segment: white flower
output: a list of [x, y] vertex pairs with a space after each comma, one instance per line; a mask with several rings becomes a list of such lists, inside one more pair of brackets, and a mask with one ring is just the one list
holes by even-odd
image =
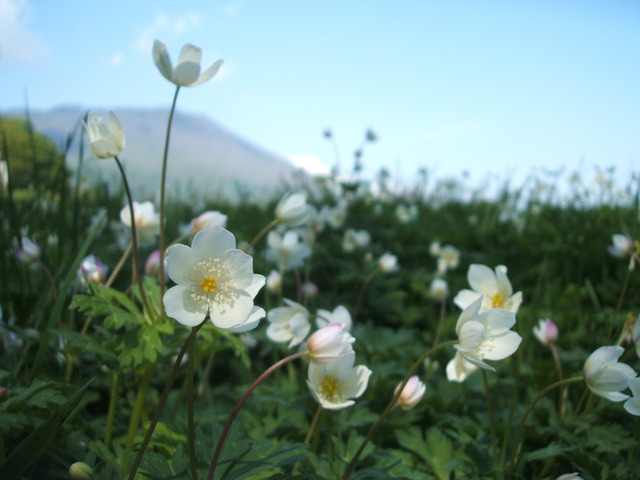
[[27, 265], [33, 265], [38, 262], [41, 256], [41, 250], [39, 246], [36, 242], [25, 236], [22, 236], [19, 244], [16, 238], [14, 242], [13, 254], [19, 261]]
[[227, 215], [223, 214], [218, 211], [206, 211], [191, 221], [190, 230], [194, 234], [207, 227], [216, 225], [225, 228], [227, 221]]
[[115, 157], [122, 151], [125, 145], [125, 136], [120, 122], [113, 111], [109, 111], [109, 119], [107, 120], [97, 113], [92, 112], [88, 114], [86, 124], [83, 120], [84, 127], [89, 137], [90, 144], [90, 148], [94, 156], [102, 159]]
[[347, 215], [348, 203], [345, 201], [340, 201], [337, 205], [332, 207], [327, 205], [323, 206], [319, 213], [319, 217], [320, 221], [325, 222], [334, 228], [340, 228], [343, 224], [346, 219]]
[[352, 326], [352, 319], [348, 309], [339, 304], [332, 312], [322, 309], [318, 309], [316, 313], [317, 316], [316, 323], [319, 329], [331, 323], [338, 323], [342, 325], [345, 331], [350, 331]]
[[363, 248], [369, 245], [370, 241], [370, 235], [368, 231], [364, 230], [355, 230], [350, 228], [344, 231], [343, 242], [342, 247], [344, 252], [351, 252], [358, 248]]
[[307, 384], [313, 396], [324, 409], [340, 409], [348, 407], [355, 403], [353, 399], [360, 397], [366, 389], [371, 372], [366, 366], [353, 367], [355, 354], [324, 364], [310, 363], [309, 366]]
[[268, 248], [267, 253], [267, 258], [272, 261], [285, 270], [297, 268], [301, 267], [306, 259], [311, 253], [311, 248], [302, 242], [297, 231], [289, 230], [282, 237], [275, 231], [268, 232], [267, 241]]
[[588, 387], [594, 394], [608, 399], [613, 402], [619, 402], [628, 399], [630, 396], [620, 392], [627, 388], [629, 379], [635, 378], [638, 374], [629, 366], [617, 361], [620, 356], [625, 352], [622, 346], [605, 346], [599, 348], [592, 353], [585, 362], [584, 371], [585, 380]]
[[312, 334], [308, 339], [306, 343], [307, 350], [312, 362], [321, 363], [325, 363], [354, 354], [352, 346], [355, 340], [353, 336], [345, 329], [343, 324], [339, 323], [329, 323]]
[[628, 380], [628, 385], [633, 395], [633, 396], [626, 401], [623, 406], [627, 412], [633, 415], [640, 416], [640, 378], [634, 378]]
[[395, 210], [395, 215], [398, 222], [405, 224], [410, 222], [414, 220], [418, 217], [418, 212], [417, 205], [413, 204], [409, 206], [403, 204], [399, 204]]
[[[160, 223], [159, 214], [155, 212], [154, 206], [152, 202], [142, 202], [144, 203], [133, 202], [133, 207], [135, 223], [138, 239], [140, 245], [148, 245], [154, 242], [156, 236], [159, 232], [159, 227]], [[131, 228], [131, 216], [129, 206], [125, 206], [120, 213], [120, 219], [127, 227]]]
[[444, 274], [449, 270], [457, 268], [459, 264], [460, 254], [459, 250], [454, 247], [450, 245], [446, 245], [443, 247], [439, 248], [437, 257], [437, 269], [440, 274]]
[[430, 289], [430, 297], [437, 301], [444, 301], [448, 295], [449, 291], [448, 290], [448, 285], [445, 279], [440, 278], [436, 278], [431, 282]]
[[515, 324], [515, 313], [510, 311], [497, 308], [481, 312], [481, 305], [482, 299], [478, 298], [461, 313], [456, 326], [456, 332], [459, 338], [460, 342], [456, 347], [461, 354], [470, 362], [482, 368], [496, 370], [482, 360], [501, 360], [513, 354], [517, 349], [522, 339], [518, 334], [509, 329]]
[[558, 328], [556, 324], [550, 319], [540, 319], [537, 326], [533, 328], [533, 332], [535, 337], [544, 345], [548, 345], [557, 341], [558, 335]]
[[399, 268], [396, 256], [388, 252], [379, 257], [378, 264], [380, 270], [385, 273], [391, 273], [397, 271]]
[[561, 475], [556, 478], [556, 480], [583, 480], [583, 478], [576, 472], [572, 472], [574, 473], [569, 473]]
[[167, 266], [169, 277], [177, 284], [166, 292], [163, 299], [167, 315], [188, 326], [195, 326], [201, 323], [208, 314], [215, 326], [223, 329], [236, 332], [252, 330], [265, 315], [264, 309], [254, 306], [254, 298], [265, 282], [264, 276], [253, 273], [253, 259], [248, 255], [235, 248], [236, 244], [234, 235], [221, 227], [213, 226], [200, 231], [194, 237], [191, 248], [181, 244], [173, 245], [168, 249]]
[[276, 270], [272, 270], [267, 277], [266, 281], [267, 289], [273, 293], [280, 293], [282, 286], [282, 277], [280, 273]]
[[467, 278], [470, 285], [473, 290], [465, 289], [459, 292], [454, 299], [454, 303], [462, 309], [466, 308], [478, 298], [482, 298], [482, 302], [481, 311], [486, 311], [493, 308], [500, 308], [516, 313], [522, 301], [522, 293], [518, 292], [514, 294], [511, 284], [507, 276], [507, 268], [502, 265], [495, 267], [495, 273], [488, 266], [474, 264], [469, 267]]
[[608, 246], [608, 251], [610, 255], [616, 258], [624, 258], [630, 255], [633, 249], [633, 241], [631, 237], [627, 234], [613, 234], [612, 237], [612, 245]]
[[218, 60], [202, 73], [200, 64], [202, 52], [200, 48], [190, 44], [185, 44], [179, 54], [178, 63], [174, 69], [166, 48], [164, 44], [156, 40], [154, 43], [152, 53], [154, 62], [162, 75], [169, 81], [178, 86], [186, 86], [190, 87], [198, 85], [211, 79], [218, 72], [223, 60]]
[[470, 362], [458, 351], [454, 357], [454, 358], [449, 361], [446, 367], [447, 380], [460, 383], [465, 381], [467, 377], [477, 370], [478, 370], [478, 366]]
[[286, 306], [274, 308], [269, 311], [267, 315], [267, 319], [270, 323], [266, 333], [271, 340], [278, 343], [282, 343], [289, 342], [288, 348], [291, 348], [301, 343], [311, 329], [311, 325], [309, 321], [309, 312], [301, 305], [289, 299], [284, 299]]
[[305, 194], [300, 192], [286, 194], [280, 201], [276, 207], [275, 216], [278, 221], [290, 227], [298, 226], [307, 222], [311, 214], [311, 208], [307, 203]]
[[[412, 376], [405, 385], [397, 401], [397, 405], [399, 405], [405, 410], [413, 408], [423, 397], [426, 390], [425, 384], [420, 380], [418, 376]], [[401, 384], [401, 383], [396, 386], [394, 392], [394, 396], [396, 395]]]
[[102, 284], [105, 281], [107, 270], [106, 266], [102, 263], [100, 259], [94, 255], [88, 255], [83, 259], [78, 268], [78, 278], [80, 283], [84, 285], [88, 283]]
[[0, 160], [0, 189], [3, 193], [7, 191], [9, 183], [9, 170], [8, 165], [6, 160]]

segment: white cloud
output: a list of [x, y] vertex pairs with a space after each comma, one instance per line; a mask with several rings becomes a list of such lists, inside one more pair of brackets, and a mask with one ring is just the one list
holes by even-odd
[[160, 36], [165, 37], [174, 37], [186, 32], [201, 25], [202, 21], [201, 15], [193, 12], [187, 12], [179, 17], [172, 17], [163, 13], [157, 14], [152, 24], [142, 30], [135, 43], [136, 48], [138, 52], [144, 55], [148, 55], [151, 51], [154, 40], [158, 39], [165, 42], [166, 38], [159, 38]]
[[31, 7], [28, 0], [0, 0], [0, 64], [11, 64], [34, 65], [48, 52], [49, 48], [37, 34], [28, 28], [31, 21]]
[[318, 158], [312, 155], [308, 154], [304, 154], [300, 155], [290, 155], [289, 159], [293, 165], [299, 168], [303, 169], [312, 174], [317, 175], [328, 175], [331, 169], [327, 166]]

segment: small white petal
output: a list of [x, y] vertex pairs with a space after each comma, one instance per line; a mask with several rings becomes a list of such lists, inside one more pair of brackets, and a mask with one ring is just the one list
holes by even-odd
[[175, 286], [166, 291], [163, 298], [166, 314], [180, 323], [187, 326], [197, 326], [205, 319], [207, 312], [206, 304], [194, 301], [191, 296], [191, 286], [183, 284]]

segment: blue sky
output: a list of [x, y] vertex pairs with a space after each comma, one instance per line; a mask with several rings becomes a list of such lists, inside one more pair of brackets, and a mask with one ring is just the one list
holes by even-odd
[[467, 170], [473, 181], [522, 179], [534, 170], [565, 168], [565, 172], [581, 168], [585, 178], [595, 177], [595, 166], [614, 166], [625, 176], [640, 165], [640, 2], [633, 0], [588, 1], [404, 1], [264, 0], [188, 2], [160, 1], [59, 2], [27, 0], [0, 0], [0, 110], [25, 107], [25, 91], [32, 110], [70, 104], [103, 110], [134, 106], [169, 108], [174, 87], [159, 75], [151, 58], [151, 45], [156, 38], [166, 44], [174, 62], [183, 44], [190, 42], [203, 49], [203, 66], [225, 59], [218, 76], [204, 85], [181, 90], [177, 108], [209, 116], [223, 126], [267, 150], [291, 158], [306, 158], [330, 166], [336, 163], [332, 147], [321, 134], [330, 127], [339, 145], [343, 172], [351, 165], [352, 152], [360, 146], [366, 129], [373, 128], [380, 140], [366, 147], [363, 159], [368, 177], [385, 165], [398, 180], [410, 182], [419, 167], [427, 167], [435, 177], [456, 176]]

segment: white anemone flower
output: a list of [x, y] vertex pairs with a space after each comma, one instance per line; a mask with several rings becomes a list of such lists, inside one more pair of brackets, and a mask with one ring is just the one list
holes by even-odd
[[501, 360], [513, 354], [517, 349], [522, 339], [518, 334], [509, 329], [516, 323], [515, 314], [510, 311], [496, 308], [482, 312], [481, 307], [482, 299], [478, 298], [461, 313], [456, 326], [456, 331], [460, 341], [456, 348], [468, 361], [482, 368], [496, 371], [493, 367], [485, 363], [484, 360]]
[[218, 211], [206, 211], [197, 217], [193, 219], [190, 225], [190, 231], [194, 234], [207, 227], [216, 225], [225, 228], [227, 221], [227, 215], [224, 214]]
[[388, 252], [384, 253], [378, 260], [378, 267], [382, 272], [387, 273], [391, 273], [395, 272], [399, 270], [399, 264], [398, 266], [397, 256], [394, 255]]
[[522, 301], [522, 292], [513, 293], [512, 286], [507, 276], [507, 267], [500, 265], [495, 268], [495, 272], [487, 266], [483, 265], [474, 264], [469, 267], [467, 278], [472, 290], [466, 289], [460, 291], [454, 299], [454, 303], [462, 309], [466, 308], [478, 298], [482, 298], [481, 312], [496, 308], [504, 309], [516, 313]]
[[179, 54], [178, 63], [174, 69], [165, 45], [159, 41], [155, 39], [152, 52], [153, 60], [161, 74], [169, 81], [178, 86], [185, 86], [190, 87], [198, 85], [208, 81], [215, 76], [223, 62], [220, 58], [202, 73], [200, 64], [202, 53], [201, 49], [191, 44], [185, 44]]
[[340, 323], [346, 331], [350, 331], [352, 326], [352, 319], [350, 314], [346, 307], [339, 305], [332, 312], [324, 309], [318, 309], [316, 313], [316, 323], [319, 329], [330, 323]]
[[301, 343], [311, 329], [311, 325], [309, 321], [309, 313], [306, 308], [296, 302], [284, 298], [285, 306], [272, 309], [267, 313], [267, 319], [270, 323], [266, 333], [269, 339], [278, 343], [284, 343], [289, 342], [288, 348], [291, 348]]
[[125, 145], [125, 136], [120, 122], [113, 111], [109, 111], [109, 119], [106, 119], [99, 114], [92, 112], [88, 114], [86, 122], [82, 121], [89, 138], [90, 148], [94, 156], [102, 159], [115, 157], [122, 151]]
[[[158, 214], [155, 210], [154, 206], [152, 202], [147, 202], [139, 203], [134, 201], [133, 206], [134, 216], [136, 229], [140, 245], [148, 245], [154, 242], [156, 236], [159, 232], [160, 219]], [[129, 206], [125, 206], [120, 213], [120, 219], [127, 227], [131, 228], [131, 216]]]
[[166, 312], [168, 316], [187, 326], [195, 326], [201, 323], [208, 314], [215, 326], [222, 329], [235, 332], [247, 331], [256, 327], [265, 314], [264, 309], [254, 306], [254, 298], [265, 282], [264, 276], [253, 273], [253, 258], [237, 249], [234, 235], [220, 226], [212, 226], [202, 230], [195, 235], [191, 247], [180, 244], [171, 246], [168, 250], [167, 263], [168, 275], [177, 284], [166, 292], [163, 299]]
[[610, 255], [616, 258], [623, 258], [627, 257], [632, 254], [633, 248], [633, 241], [630, 235], [626, 234], [613, 234], [612, 237], [612, 244], [608, 246], [608, 251]]
[[640, 378], [634, 378], [628, 380], [628, 385], [633, 395], [632, 397], [627, 400], [623, 406], [626, 411], [631, 414], [636, 416], [640, 416]]
[[550, 319], [540, 319], [537, 326], [533, 328], [533, 332], [535, 337], [544, 345], [548, 345], [553, 343], [557, 341], [559, 333], [557, 325]]
[[349, 407], [355, 403], [354, 399], [359, 398], [366, 390], [371, 372], [367, 367], [362, 365], [354, 367], [355, 353], [346, 357], [322, 364], [314, 363], [309, 364], [307, 384], [313, 396], [322, 408], [335, 410]]
[[591, 392], [597, 395], [605, 398], [613, 402], [620, 402], [628, 399], [629, 395], [621, 393], [621, 391], [627, 389], [629, 380], [634, 378], [638, 375], [630, 366], [617, 361], [624, 352], [624, 348], [620, 346], [603, 346], [594, 351], [587, 359], [584, 366], [584, 375], [586, 383]]
[[[397, 401], [397, 405], [401, 406], [405, 410], [409, 410], [418, 404], [426, 392], [426, 385], [420, 380], [418, 376], [412, 376], [405, 385]], [[394, 392], [394, 396], [396, 395], [401, 384], [401, 383], [396, 386]]]
[[306, 259], [311, 253], [311, 248], [302, 241], [298, 232], [293, 230], [289, 230], [282, 236], [275, 231], [271, 231], [267, 236], [267, 258], [285, 270], [293, 269], [301, 267]]
[[308, 221], [312, 212], [311, 206], [307, 204], [306, 195], [301, 192], [287, 194], [282, 198], [276, 207], [275, 214], [277, 221], [291, 227], [302, 225]]
[[449, 361], [446, 367], [446, 374], [449, 381], [461, 383], [465, 381], [472, 373], [479, 369], [476, 364], [470, 362], [458, 351], [453, 359]]

